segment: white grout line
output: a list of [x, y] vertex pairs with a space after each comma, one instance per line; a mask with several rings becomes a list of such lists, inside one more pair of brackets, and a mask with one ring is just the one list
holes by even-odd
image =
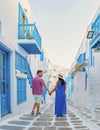
[[93, 123], [89, 120], [80, 114], [80, 112], [74, 108], [70, 106], [70, 110], [72, 110], [75, 114], [76, 112], [76, 116], [77, 114], [84, 123], [90, 130], [100, 130], [100, 126], [99, 128], [96, 124]]
[[[41, 116], [38, 116], [34, 118], [30, 123], [24, 130], [27, 130], [32, 127], [36, 127], [32, 125], [34, 124], [33, 123]], [[42, 113], [46, 112], [44, 111], [47, 110], [49, 106], [46, 106], [46, 107], [43, 111]]]
[[[14, 126], [26, 127], [28, 125], [21, 125], [17, 124], [19, 125], [15, 124], [10, 124], [7, 122], [14, 121], [20, 121], [19, 117], [21, 117], [25, 114], [27, 113], [25, 112], [24, 113], [13, 116], [15, 115], [12, 116], [14, 117], [9, 117], [11, 118], [5, 119], [6, 120], [0, 122], [0, 126], [2, 127], [3, 125]], [[31, 120], [28, 121], [24, 120], [26, 122], [30, 122]], [[43, 105], [41, 109], [45, 106]], [[26, 112], [28, 113], [30, 112], [30, 111]], [[33, 121], [35, 119], [34, 117]], [[47, 107], [47, 104], [46, 105]], [[38, 115], [38, 117], [39, 117], [39, 116]], [[22, 119], [22, 121], [23, 121], [23, 120]]]
[[[2, 122], [2, 125], [15, 126], [24, 127], [24, 130], [28, 130], [28, 129], [33, 127], [37, 127], [38, 126], [34, 126], [33, 123], [36, 122], [37, 122], [37, 119], [42, 116], [38, 116], [34, 118], [32, 119], [34, 120], [22, 120], [18, 118], [23, 117], [28, 117], [23, 115], [26, 114], [26, 115], [30, 112], [27, 112], [27, 114], [25, 113], [18, 115], [14, 117], [10, 118], [5, 121]], [[73, 106], [68, 105], [67, 110], [76, 115], [77, 116], [75, 117], [80, 119], [81, 122], [82, 120], [82, 126], [86, 126], [87, 127], [86, 129], [95, 130], [99, 130], [98, 128], [100, 127], [95, 126], [94, 123], [93, 123], [85, 118], [85, 117], [81, 115], [79, 111], [75, 108], [71, 107]], [[56, 127], [56, 130], [58, 130], [58, 128], [72, 128], [72, 130], [77, 130], [75, 129], [76, 125], [73, 124], [70, 119], [71, 117], [67, 115], [66, 118], [68, 119], [64, 121], [69, 123], [69, 126], [54, 126], [54, 123], [57, 122], [61, 122], [61, 120], [59, 121], [58, 119], [56, 122], [55, 118], [56, 117], [52, 115], [53, 120], [51, 121], [47, 121], [53, 123], [49, 126], [46, 127]], [[9, 121], [14, 121], [12, 120], [18, 121], [29, 122], [29, 124], [27, 125], [22, 125], [12, 124], [8, 124]], [[44, 113], [47, 109], [48, 111], [48, 107], [49, 108], [51, 104], [48, 104], [44, 106], [40, 109], [42, 109], [44, 108], [45, 109], [41, 112]], [[42, 130], [44, 130], [45, 126], [40, 126], [38, 127], [40, 128], [42, 127]], [[77, 125], [77, 126], [81, 126], [81, 125]], [[54, 113], [54, 108], [53, 111]], [[85, 127], [84, 129], [85, 130]]]

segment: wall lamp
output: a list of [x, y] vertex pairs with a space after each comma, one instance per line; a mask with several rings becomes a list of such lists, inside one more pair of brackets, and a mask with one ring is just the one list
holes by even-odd
[[90, 30], [92, 31], [88, 31], [87, 35], [87, 39], [92, 39], [93, 37], [94, 31]]

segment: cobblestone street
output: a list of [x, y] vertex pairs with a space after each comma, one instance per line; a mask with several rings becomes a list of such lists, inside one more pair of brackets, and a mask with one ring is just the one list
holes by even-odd
[[33, 116], [30, 115], [30, 113], [26, 113], [26, 114], [19, 115], [13, 118], [10, 118], [4, 121], [2, 121], [0, 128], [0, 130], [100, 130], [100, 109], [96, 109], [93, 111], [88, 109], [76, 108], [70, 105], [68, 105], [68, 113], [66, 117], [55, 117], [53, 113], [54, 113], [53, 108], [53, 104], [47, 104], [49, 105], [44, 105], [41, 109], [42, 115], [37, 117]]

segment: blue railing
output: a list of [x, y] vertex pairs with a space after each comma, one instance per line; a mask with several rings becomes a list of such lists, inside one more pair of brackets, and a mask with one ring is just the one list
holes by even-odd
[[33, 78], [32, 73], [30, 67], [28, 63], [28, 60], [26, 63], [27, 75], [27, 77], [29, 81], [30, 86], [32, 87], [32, 80]]
[[93, 46], [95, 41], [98, 39], [99, 41], [100, 37], [100, 31], [97, 32], [97, 34], [96, 32], [90, 42], [90, 46], [92, 47]]
[[86, 53], [82, 53], [84, 54], [80, 54], [77, 60], [78, 65], [79, 64], [82, 63], [86, 61]]
[[91, 28], [94, 32], [93, 38], [91, 39], [90, 43], [91, 47], [98, 38], [100, 39], [100, 13], [92, 25]]
[[28, 19], [23, 8], [22, 7], [20, 3], [18, 5], [18, 23], [21, 24], [24, 22], [24, 24], [27, 24], [28, 23]]
[[19, 24], [18, 27], [18, 38], [21, 39], [34, 39], [40, 48], [41, 48], [41, 38], [39, 33], [35, 24]]

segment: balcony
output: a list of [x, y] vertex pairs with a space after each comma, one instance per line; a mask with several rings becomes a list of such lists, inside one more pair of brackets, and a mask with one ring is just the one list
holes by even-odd
[[90, 42], [90, 47], [92, 48], [96, 48], [100, 47], [100, 32], [99, 32], [95, 34]]
[[41, 54], [41, 46], [42, 42], [41, 44], [41, 38], [37, 29], [36, 25], [34, 24], [19, 24], [18, 27], [18, 36], [19, 42], [18, 43], [27, 53], [32, 54]]
[[90, 47], [92, 48], [96, 48], [100, 47], [100, 13], [92, 25], [91, 29], [94, 31], [94, 35], [90, 42]]
[[80, 54], [77, 60], [77, 63], [80, 64], [85, 62], [86, 60], [86, 53], [82, 53], [84, 54]]

